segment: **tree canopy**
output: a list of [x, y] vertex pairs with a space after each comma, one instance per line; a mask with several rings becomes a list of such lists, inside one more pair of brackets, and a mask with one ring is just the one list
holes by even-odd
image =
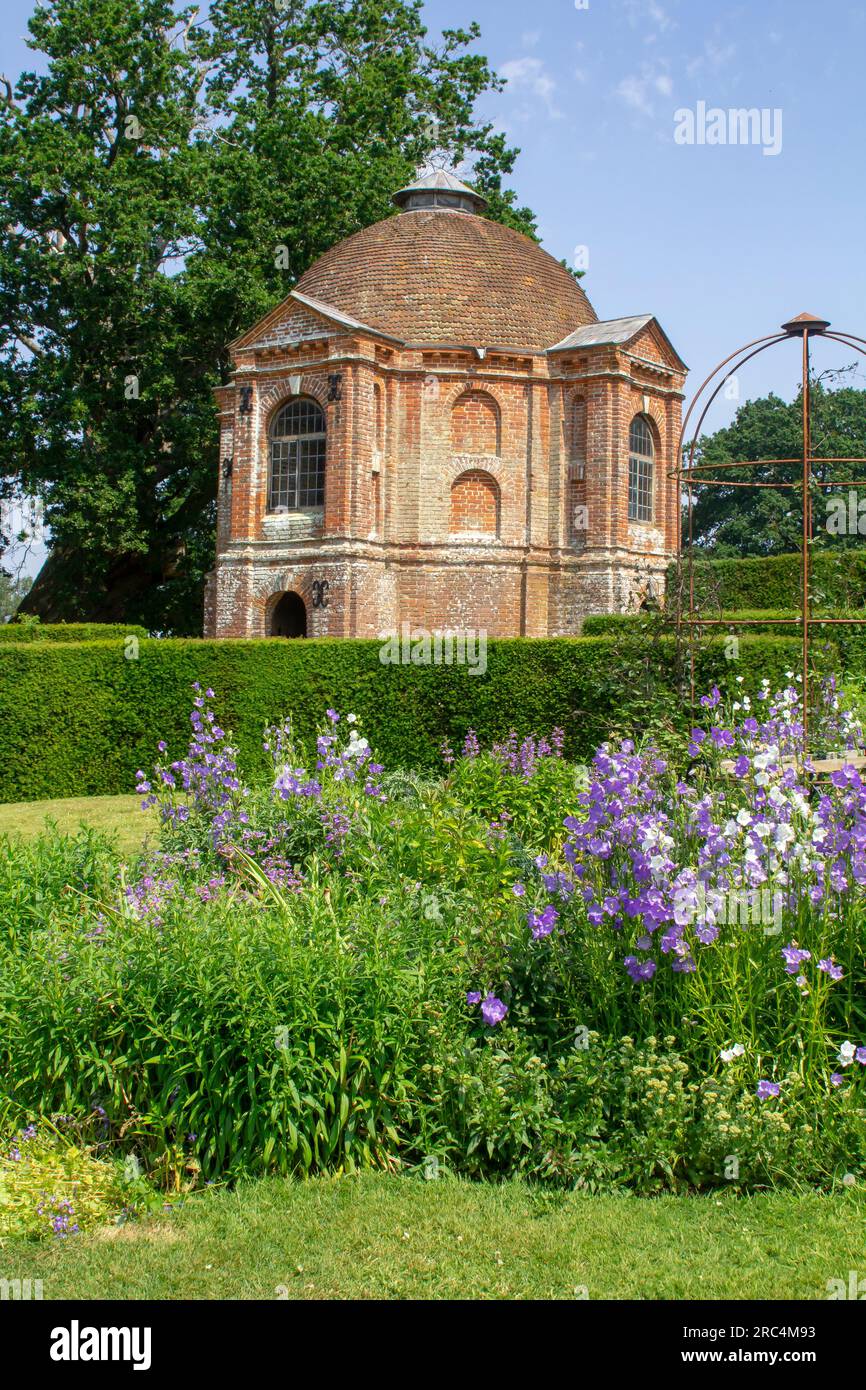
[[30, 45], [45, 55], [47, 71], [0, 81], [0, 470], [4, 493], [41, 497], [53, 549], [24, 606], [46, 618], [141, 622], [156, 630], [190, 634], [200, 629], [203, 578], [213, 559], [218, 438], [211, 389], [229, 375], [228, 343], [287, 294], [308, 265], [336, 241], [393, 212], [389, 197], [425, 162], [469, 163], [492, 217], [534, 236], [534, 218], [503, 185], [518, 152], [475, 113], [478, 97], [502, 85], [474, 47], [480, 31], [474, 23], [430, 41], [416, 0], [214, 0], [205, 15], [193, 7], [178, 12], [171, 0], [46, 0], [30, 18]]
[[[783, 554], [798, 550], [802, 543], [802, 464], [775, 466], [763, 465], [747, 469], [704, 470], [704, 476], [722, 477], [731, 483], [748, 481], [769, 484], [755, 489], [735, 487], [694, 488], [693, 537], [696, 548], [718, 558]], [[739, 408], [731, 425], [699, 440], [694, 462], [708, 465], [753, 460], [802, 458], [802, 393], [789, 403], [774, 394], [747, 402]], [[833, 388], [834, 381], [814, 380], [810, 388], [813, 456], [837, 460], [866, 455], [866, 391], [847, 386]], [[866, 516], [862, 532], [848, 524], [850, 482], [866, 478], [863, 464], [837, 462], [812, 466], [816, 481], [842, 480], [837, 489], [812, 488], [813, 543], [818, 546], [862, 544], [866, 529]], [[847, 518], [844, 525], [837, 524], [843, 502]], [[860, 489], [854, 501], [866, 501], [866, 489]], [[796, 484], [788, 489], [771, 485], [785, 481]]]

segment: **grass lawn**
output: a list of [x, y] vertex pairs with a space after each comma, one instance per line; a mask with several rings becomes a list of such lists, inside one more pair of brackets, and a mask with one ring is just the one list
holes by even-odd
[[546, 1194], [514, 1181], [501, 1186], [368, 1175], [346, 1179], [317, 1179], [306, 1183], [269, 1179], [200, 1194], [164, 1217], [88, 1236], [41, 1244], [7, 1241], [1, 1255], [5, 1277], [42, 1279], [45, 1299], [149, 1298], [154, 1299], [463, 1299], [826, 1299], [828, 1279], [843, 1278], [866, 1262], [866, 1196], [852, 1192], [835, 1196], [783, 1193], [652, 1199]]
[[147, 832], [156, 826], [154, 813], [141, 811], [141, 798], [136, 795], [117, 796], [87, 797], [0, 804], [0, 834], [19, 834], [29, 839], [44, 830], [47, 818], [54, 821], [62, 833], [74, 833], [82, 824], [116, 835], [120, 853], [133, 853], [139, 849]]

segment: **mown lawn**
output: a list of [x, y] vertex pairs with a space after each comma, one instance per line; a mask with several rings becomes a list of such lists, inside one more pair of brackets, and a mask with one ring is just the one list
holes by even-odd
[[116, 836], [118, 848], [124, 854], [133, 853], [139, 849], [148, 831], [154, 829], [156, 824], [154, 813], [141, 811], [141, 797], [134, 795], [87, 797], [0, 804], [0, 834], [18, 834], [29, 839], [45, 829], [47, 821], [53, 821], [61, 833], [74, 833], [82, 824]]
[[866, 1197], [855, 1192], [832, 1196], [770, 1193], [749, 1197], [724, 1196], [650, 1199], [544, 1193], [515, 1181], [501, 1186], [368, 1175], [357, 1178], [319, 1179], [304, 1183], [270, 1179], [200, 1194], [160, 1219], [42, 1245], [8, 1241], [0, 1254], [5, 1278], [41, 1278], [45, 1299], [376, 1299], [827, 1299], [827, 1281], [866, 1267]]

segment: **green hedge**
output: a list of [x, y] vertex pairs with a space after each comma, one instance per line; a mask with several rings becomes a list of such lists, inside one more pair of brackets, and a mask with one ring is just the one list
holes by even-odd
[[[439, 748], [446, 738], [456, 744], [472, 726], [484, 743], [515, 729], [522, 735], [564, 727], [571, 756], [586, 757], [613, 727], [631, 731], [661, 714], [673, 718], [678, 712], [676, 649], [670, 637], [653, 644], [589, 637], [540, 640], [517, 639], [489, 641], [487, 674], [471, 675], [465, 666], [383, 666], [378, 641], [320, 639], [303, 642], [170, 639], [141, 641], [137, 660], [126, 659], [121, 643], [10, 644], [0, 652], [0, 801], [130, 792], [136, 769], [152, 767], [157, 739], [167, 739], [172, 757], [185, 750], [189, 735], [190, 686], [196, 680], [216, 690], [218, 716], [240, 748], [242, 766], [262, 768], [261, 732], [265, 724], [292, 712], [297, 734], [309, 744], [329, 705], [358, 715], [378, 756], [388, 767], [440, 768]], [[697, 656], [700, 690], [742, 674], [751, 686], [767, 675], [775, 683], [797, 659], [797, 639], [758, 636], [743, 641], [737, 663], [725, 660], [723, 638], [702, 645]]]
[[[768, 557], [749, 557], [720, 560], [695, 559], [694, 564], [695, 594], [700, 603], [714, 602], [724, 610], [797, 608], [801, 602], [802, 557], [798, 554]], [[812, 603], [815, 608], [830, 604], [852, 609], [866, 606], [866, 547], [813, 552], [810, 558]], [[667, 592], [673, 596], [676, 592], [676, 565], [668, 569]], [[688, 567], [684, 560], [684, 571], [687, 583]]]
[[[866, 626], [845, 627], [815, 624], [812, 630], [812, 648], [820, 659], [823, 648], [827, 648], [838, 656], [840, 673], [860, 678], [866, 677]], [[652, 637], [674, 631], [674, 622], [657, 613], [598, 614], [587, 617], [583, 624], [583, 635], [597, 637]], [[708, 617], [722, 616], [730, 626], [728, 630], [741, 638], [766, 634], [799, 640], [799, 628], [784, 628], [771, 620], [786, 618], [799, 618], [799, 613], [793, 610], [761, 608], [721, 613], [705, 612]], [[866, 620], [866, 609], [853, 610], [839, 609], [825, 610], [834, 617], [845, 617]], [[713, 628], [707, 627], [701, 630], [701, 642], [711, 637]]]
[[[674, 614], [643, 612], [590, 615], [583, 620], [582, 636], [613, 636], [619, 634], [657, 634], [671, 633], [676, 629]], [[738, 628], [738, 624], [748, 623], [754, 633], [775, 633], [780, 636], [798, 636], [798, 628], [790, 628], [786, 633], [772, 620], [781, 619], [797, 619], [800, 615], [792, 609], [747, 609], [747, 610], [719, 612], [706, 610], [703, 616], [713, 619], [723, 618], [731, 630], [745, 635], [745, 627]], [[705, 636], [712, 635], [712, 628], [708, 626], [701, 630]]]
[[0, 623], [0, 642], [26, 643], [39, 642], [59, 642], [66, 643], [96, 640], [111, 640], [122, 641], [130, 635], [140, 639], [149, 636], [146, 628], [134, 625], [87, 623], [47, 624], [24, 622]]

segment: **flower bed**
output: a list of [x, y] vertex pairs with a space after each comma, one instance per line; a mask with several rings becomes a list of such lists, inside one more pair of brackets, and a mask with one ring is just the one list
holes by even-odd
[[[311, 746], [285, 721], [268, 728], [263, 741], [268, 774], [251, 776], [217, 714], [213, 691], [196, 686], [188, 752], [176, 757], [162, 741], [153, 772], [138, 772], [142, 800], [160, 812], [160, 841], [137, 863], [122, 867], [94, 837], [10, 848], [8, 871], [0, 871], [0, 1068], [7, 1100], [23, 1115], [101, 1112], [109, 1142], [168, 1184], [258, 1172], [345, 1171], [364, 1166], [485, 1176], [520, 1173], [561, 1184], [638, 1189], [851, 1182], [866, 1173], [863, 889], [866, 882], [866, 781], [851, 767], [818, 781], [798, 761], [802, 740], [796, 680], [774, 696], [766, 684], [735, 698], [726, 718], [717, 688], [704, 701], [701, 728], [603, 744], [588, 767], [566, 759], [562, 732], [508, 737], [485, 751], [474, 731], [441, 749], [441, 774], [390, 771], [376, 759], [361, 719], [329, 709]], [[819, 735], [836, 751], [862, 742], [859, 724], [828, 680]]]

